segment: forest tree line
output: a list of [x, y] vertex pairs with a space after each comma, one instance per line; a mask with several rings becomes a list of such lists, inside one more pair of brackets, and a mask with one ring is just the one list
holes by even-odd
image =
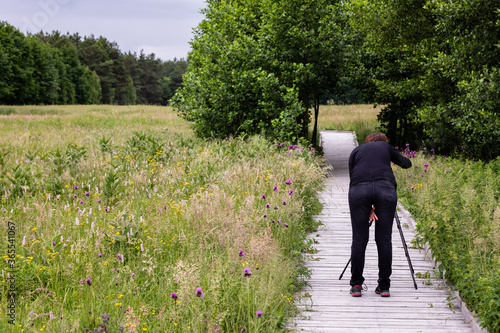
[[37, 104], [116, 104], [121, 105], [140, 104], [166, 105], [182, 82], [182, 76], [187, 68], [187, 60], [181, 59], [164, 61], [151, 54], [122, 52], [116, 42], [112, 42], [104, 37], [87, 36], [83, 37], [78, 34], [62, 34], [58, 31], [25, 35], [16, 28], [6, 22], [0, 22], [0, 104], [10, 105]]
[[262, 133], [271, 138], [291, 141], [308, 140], [314, 143], [317, 137], [318, 106], [325, 94], [336, 94], [346, 80], [364, 93], [364, 99], [385, 106], [379, 116], [381, 127], [393, 145], [401, 146], [409, 142], [414, 149], [424, 145], [444, 154], [459, 152], [476, 159], [493, 159], [500, 155], [500, 2], [496, 0], [349, 0], [249, 0], [229, 1], [206, 0], [205, 18], [195, 30], [188, 66], [183, 85], [172, 98], [172, 104], [187, 120], [192, 121], [195, 132], [202, 137], [226, 137], [236, 135]]

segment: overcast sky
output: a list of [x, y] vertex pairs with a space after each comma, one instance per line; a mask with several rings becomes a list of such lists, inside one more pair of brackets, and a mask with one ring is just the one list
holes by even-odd
[[189, 42], [192, 38], [192, 29], [196, 27], [204, 17], [199, 10], [205, 7], [205, 0], [0, 0], [0, 21], [5, 21], [19, 29], [24, 33], [33, 32], [58, 30], [64, 34], [68, 32], [72, 34], [77, 32], [82, 36], [93, 34], [97, 37], [101, 35], [111, 41], [116, 41], [122, 52], [138, 52], [143, 49], [146, 54], [155, 53], [157, 57], [166, 60], [186, 58], [190, 48]]

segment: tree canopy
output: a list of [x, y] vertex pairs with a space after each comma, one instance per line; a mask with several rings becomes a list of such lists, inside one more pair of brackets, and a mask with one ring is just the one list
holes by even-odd
[[184, 85], [174, 96], [172, 104], [185, 119], [192, 121], [195, 132], [202, 137], [227, 137], [233, 135], [262, 133], [269, 137], [290, 141], [307, 140], [310, 122], [310, 106], [314, 107], [316, 117], [321, 95], [336, 86], [342, 66], [342, 26], [336, 1], [317, 0], [297, 1], [246, 0], [230, 1], [209, 0], [204, 11], [205, 18], [196, 29], [191, 45], [192, 49], [188, 57], [188, 70], [184, 77]]
[[414, 0], [408, 1], [386, 0], [355, 0], [345, 3], [345, 11], [349, 18], [349, 25], [356, 52], [351, 53], [358, 82], [370, 95], [370, 99], [387, 106], [378, 117], [391, 142], [399, 145], [409, 142], [417, 147], [423, 143], [444, 153], [463, 151], [469, 157], [487, 159], [499, 156], [500, 122], [498, 115], [500, 108], [500, 84], [498, 70], [500, 59], [500, 3], [493, 0], [450, 0], [440, 1]]

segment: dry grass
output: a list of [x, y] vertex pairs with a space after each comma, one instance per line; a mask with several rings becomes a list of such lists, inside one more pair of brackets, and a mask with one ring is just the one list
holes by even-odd
[[321, 106], [320, 109], [318, 123], [318, 129], [323, 130], [356, 131], [358, 140], [363, 139], [367, 134], [379, 131], [379, 124], [377, 120], [377, 116], [383, 106], [377, 106], [375, 107], [371, 104], [362, 104], [360, 105], [331, 105]]

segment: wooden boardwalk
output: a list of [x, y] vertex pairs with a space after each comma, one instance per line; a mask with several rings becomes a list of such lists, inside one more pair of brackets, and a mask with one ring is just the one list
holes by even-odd
[[[423, 251], [408, 248], [415, 273], [430, 274], [430, 278], [417, 278], [418, 290], [415, 290], [399, 232], [395, 222], [393, 232], [393, 274], [391, 278], [391, 298], [382, 298], [374, 292], [378, 275], [376, 246], [374, 240], [374, 228], [370, 228], [370, 240], [368, 246], [364, 273], [368, 290], [359, 298], [350, 297], [349, 291], [350, 267], [346, 270], [343, 280], [338, 279], [350, 257], [351, 233], [349, 209], [347, 198], [349, 179], [347, 162], [349, 155], [356, 145], [353, 133], [345, 132], [323, 131], [321, 135], [325, 156], [333, 166], [333, 176], [328, 179], [326, 186], [320, 196], [324, 206], [322, 214], [316, 217], [325, 225], [310, 236], [316, 241], [315, 247], [319, 252], [309, 256], [308, 267], [313, 270], [311, 278], [307, 280], [309, 285], [303, 292], [299, 307], [302, 311], [289, 328], [295, 332], [402, 332], [474, 332], [473, 328], [468, 324], [461, 310], [454, 305], [449, 294], [441, 281], [433, 279], [433, 265], [425, 260]], [[405, 239], [408, 245], [414, 236], [412, 222], [406, 214], [399, 213]]]

